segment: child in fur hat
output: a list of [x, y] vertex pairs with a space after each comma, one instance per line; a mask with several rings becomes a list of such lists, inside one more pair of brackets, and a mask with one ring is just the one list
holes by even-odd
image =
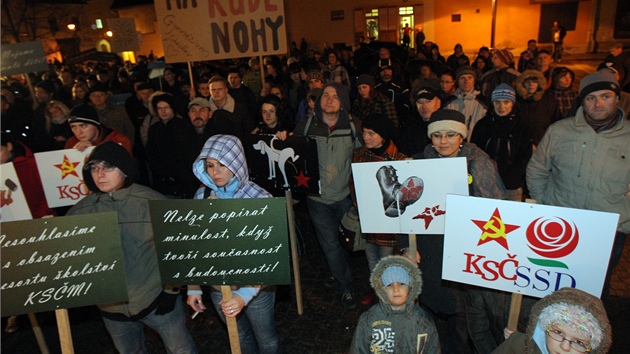
[[371, 284], [381, 301], [360, 316], [349, 353], [422, 353], [426, 354], [441, 353], [438, 335], [435, 325], [429, 314], [422, 308], [413, 303], [422, 291], [422, 277], [417, 265], [404, 256], [389, 256], [382, 259], [375, 267], [370, 279]]

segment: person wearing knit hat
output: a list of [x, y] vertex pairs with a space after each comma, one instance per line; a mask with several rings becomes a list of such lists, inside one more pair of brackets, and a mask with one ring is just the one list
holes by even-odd
[[496, 161], [500, 176], [504, 183], [510, 200], [521, 201], [525, 184], [525, 170], [533, 150], [532, 146], [535, 139], [535, 132], [530, 122], [522, 117], [519, 110], [515, 108], [516, 97], [515, 90], [507, 84], [501, 84], [492, 92], [492, 107], [480, 121], [476, 124], [469, 141], [487, 153], [489, 157]]
[[479, 90], [475, 88], [476, 78], [476, 74], [475, 69], [469, 66], [461, 66], [456, 73], [456, 80], [457, 88], [454, 94], [454, 98], [447, 102], [445, 108], [456, 110], [462, 113], [466, 118], [466, 124], [468, 129], [469, 135], [467, 139], [469, 140], [474, 128], [478, 121], [484, 117], [489, 107], [488, 98], [483, 96]]
[[324, 82], [324, 77], [321, 71], [320, 70], [312, 69], [307, 72], [307, 80], [306, 80], [309, 86], [309, 89], [318, 88], [323, 88]]
[[362, 74], [357, 79], [357, 87], [358, 95], [353, 104], [352, 111], [354, 116], [362, 120], [372, 113], [380, 113], [385, 114], [394, 125], [397, 129], [399, 125], [399, 120], [395, 105], [390, 99], [386, 97], [379, 91], [374, 89], [375, 85], [375, 79], [373, 76], [366, 74]]
[[[371, 273], [370, 280], [371, 285], [378, 296], [379, 302], [362, 314], [357, 325], [349, 353], [416, 353], [433, 354], [440, 353], [440, 342], [435, 324], [428, 312], [421, 307], [413, 304], [422, 292], [423, 282], [422, 275], [416, 264], [405, 257], [399, 256], [382, 257]], [[387, 334], [384, 339], [383, 333]]]
[[516, 104], [518, 108], [520, 117], [531, 124], [535, 130], [536, 134], [533, 144], [536, 145], [550, 125], [558, 120], [562, 119], [562, 114], [559, 108], [558, 102], [551, 93], [547, 92], [547, 80], [541, 71], [535, 70], [526, 70], [517, 78], [515, 86], [517, 95]]
[[163, 195], [147, 187], [134, 183], [136, 174], [134, 160], [124, 147], [112, 141], [107, 141], [95, 147], [89, 155], [82, 171], [84, 183], [91, 192], [70, 209], [66, 215], [80, 215], [86, 218], [97, 219], [100, 212], [116, 212], [118, 216], [118, 232], [114, 235], [103, 235], [103, 237], [115, 237], [121, 244], [128, 298], [124, 301], [98, 305], [104, 323], [118, 352], [125, 353], [137, 351], [137, 348], [146, 348], [144, 329], [145, 324], [155, 330], [162, 339], [166, 352], [197, 353], [194, 341], [186, 326], [186, 319], [181, 298], [175, 293], [165, 292], [161, 281], [153, 232], [148, 211], [149, 201], [166, 199]]
[[[423, 308], [429, 309], [435, 317], [443, 318], [450, 329], [445, 336], [440, 338], [447, 351], [455, 353], [464, 353], [470, 351], [469, 343], [470, 339], [467, 323], [467, 314], [463, 310], [463, 305], [467, 296], [467, 289], [442, 281], [442, 265], [445, 261], [443, 253], [444, 245], [444, 235], [423, 235], [416, 238], [417, 249], [409, 249], [409, 235], [398, 235], [397, 246], [407, 257], [416, 252], [422, 253], [423, 260], [420, 264], [425, 288], [431, 290], [422, 294], [419, 301]], [[464, 115], [457, 111], [444, 108], [432, 114], [428, 127], [431, 143], [424, 148], [422, 152], [413, 155], [413, 159], [437, 159], [455, 157], [464, 157], [468, 174], [468, 192], [470, 196], [486, 198], [501, 199], [507, 199], [505, 187], [497, 170], [496, 163], [482, 150], [474, 144], [466, 142], [465, 138], [468, 134]], [[478, 324], [469, 328], [479, 328], [482, 324]], [[431, 262], [425, 262], [426, 257], [430, 257]]]
[[[315, 112], [306, 116], [297, 124], [292, 134], [303, 136], [315, 136], [317, 140], [319, 164], [320, 188], [320, 196], [309, 196], [307, 200], [316, 235], [324, 254], [329, 271], [334, 279], [327, 282], [327, 286], [332, 287], [338, 286], [339, 293], [341, 293], [341, 304], [348, 309], [356, 308], [356, 297], [353, 286], [353, 276], [346, 252], [338, 240], [340, 219], [351, 209], [352, 203], [348, 197], [349, 191], [348, 183], [351, 173], [351, 163], [354, 150], [361, 147], [361, 120], [352, 118], [349, 90], [347, 86], [334, 82], [325, 85], [321, 94], [315, 103]], [[289, 135], [288, 131], [276, 132], [276, 137], [281, 140], [285, 140]]]
[[617, 233], [613, 235], [599, 235], [603, 237], [615, 238], [603, 286], [602, 301], [608, 301], [611, 271], [620, 260], [626, 234], [630, 233], [630, 196], [627, 177], [628, 171], [628, 158], [630, 154], [630, 121], [624, 118], [626, 113], [618, 107], [619, 97], [619, 84], [614, 75], [608, 70], [601, 70], [586, 76], [580, 82], [579, 93], [582, 106], [577, 111], [575, 116], [560, 120], [549, 127], [533, 154], [527, 167], [527, 183], [532, 198], [540, 204], [613, 212], [619, 214]]
[[513, 56], [511, 52], [505, 48], [501, 50], [495, 50], [491, 60], [493, 65], [492, 69], [488, 71], [480, 78], [479, 83], [482, 89], [483, 96], [491, 97], [492, 92], [499, 84], [504, 83], [514, 87], [516, 80], [521, 74], [513, 68]]
[[509, 336], [493, 353], [499, 354], [560, 353], [582, 353], [603, 354], [608, 353], [612, 343], [612, 329], [608, 319], [604, 305], [600, 299], [582, 290], [566, 287], [558, 290], [544, 297], [533, 306], [525, 333], [509, 331], [505, 328], [505, 335]]
[[123, 146], [131, 155], [131, 143], [127, 137], [117, 131], [113, 128], [104, 126], [100, 123], [100, 119], [96, 110], [90, 105], [84, 104], [76, 107], [71, 110], [67, 121], [74, 136], [66, 140], [65, 145], [66, 149], [74, 148], [80, 151], [84, 151], [89, 147], [98, 145], [103, 142], [108, 141], [113, 141]]
[[[407, 156], [399, 152], [392, 139], [397, 131], [389, 118], [383, 114], [377, 113], [373, 113], [362, 119], [362, 134], [364, 142], [364, 146], [354, 151], [352, 162], [356, 163], [407, 160]], [[363, 234], [366, 240], [365, 254], [368, 262], [368, 268], [371, 273], [378, 262], [383, 257], [395, 254], [396, 239], [396, 235], [392, 234], [371, 233], [369, 234]], [[361, 296], [360, 300], [363, 305], [373, 305], [377, 299], [374, 290], [370, 290]], [[353, 205], [358, 209], [354, 184], [354, 180], [351, 175], [350, 180], [350, 189]], [[390, 193], [389, 197], [384, 196], [384, 202], [386, 208], [391, 207], [393, 198]], [[393, 204], [397, 207], [399, 204]]]

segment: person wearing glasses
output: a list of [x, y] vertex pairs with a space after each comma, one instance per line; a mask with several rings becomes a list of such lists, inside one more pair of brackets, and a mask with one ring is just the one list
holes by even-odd
[[166, 199], [163, 195], [144, 186], [134, 183], [136, 176], [133, 159], [125, 148], [113, 141], [106, 141], [97, 146], [89, 155], [83, 169], [83, 179], [91, 193], [70, 209], [66, 215], [86, 215], [113, 211], [117, 212], [128, 297], [128, 301], [98, 305], [106, 328], [109, 333], [116, 348], [121, 353], [148, 353], [145, 337], [144, 325], [154, 329], [162, 340], [167, 353], [198, 353], [194, 341], [187, 328], [182, 300], [175, 291], [165, 289], [161, 283], [149, 211], [149, 200], [159, 200]]
[[65, 141], [65, 149], [69, 149], [73, 148], [78, 150], [83, 151], [89, 147], [98, 145], [106, 141], [112, 141], [124, 147], [131, 156], [131, 149], [132, 145], [128, 138], [113, 128], [103, 126], [100, 122], [99, 117], [95, 109], [88, 105], [80, 105], [71, 110], [67, 121], [74, 135]]
[[589, 353], [594, 354], [607, 353], [612, 343], [612, 330], [602, 301], [598, 298], [579, 289], [565, 287], [546, 296], [536, 303], [532, 309], [526, 333], [505, 331], [506, 336], [510, 336], [492, 354], [508, 353], [512, 354], [527, 353]]

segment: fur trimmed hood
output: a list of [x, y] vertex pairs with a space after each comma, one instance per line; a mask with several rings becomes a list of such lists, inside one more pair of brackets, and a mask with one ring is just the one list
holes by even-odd
[[[543, 73], [536, 70], [525, 70], [517, 79], [515, 84], [517, 93], [522, 99], [538, 101], [540, 100], [545, 92], [547, 85], [547, 80], [543, 74]], [[527, 79], [532, 77], [536, 78], [539, 85], [538, 90], [533, 94], [528, 94], [526, 89], [524, 83]]]
[[382, 304], [389, 304], [386, 291], [382, 279], [383, 272], [388, 268], [392, 266], [398, 266], [404, 269], [410, 276], [409, 293], [406, 303], [408, 308], [422, 292], [422, 285], [423, 285], [421, 273], [416, 264], [407, 258], [402, 256], [388, 256], [381, 259], [375, 267], [370, 278], [370, 282]]

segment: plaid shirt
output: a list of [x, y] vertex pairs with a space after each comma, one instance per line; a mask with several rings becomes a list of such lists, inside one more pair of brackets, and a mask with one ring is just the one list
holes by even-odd
[[577, 108], [579, 104], [578, 93], [574, 90], [572, 88], [568, 88], [563, 90], [559, 90], [552, 86], [549, 91], [555, 98], [557, 100], [562, 117], [565, 118], [576, 115]]
[[395, 105], [391, 100], [383, 95], [379, 91], [374, 91], [376, 95], [373, 101], [368, 104], [365, 104], [365, 100], [360, 97], [355, 100], [352, 109], [353, 116], [357, 117], [362, 120], [364, 118], [373, 113], [379, 113], [384, 114], [387, 118], [391, 120], [396, 128], [397, 130], [399, 127], [399, 121]]

